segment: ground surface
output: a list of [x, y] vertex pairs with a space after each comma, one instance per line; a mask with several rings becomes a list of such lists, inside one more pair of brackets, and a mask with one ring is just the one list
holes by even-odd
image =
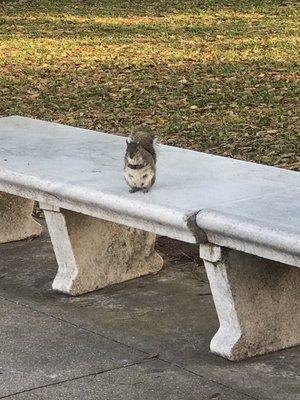
[[300, 400], [300, 359], [299, 349], [295, 348], [237, 363], [233, 363], [209, 353], [209, 341], [217, 329], [218, 324], [205, 272], [198, 259], [196, 248], [159, 238], [158, 248], [165, 258], [165, 267], [159, 274], [135, 280], [75, 298], [56, 293], [51, 290], [51, 283], [57, 268], [49, 237], [44, 233], [39, 239], [1, 245], [0, 250], [0, 341], [1, 345], [0, 362], [0, 399], [73, 400], [130, 400], [296, 400]]
[[108, 132], [127, 133], [141, 126], [157, 133], [162, 142], [293, 169], [300, 170], [299, 149], [299, 32], [300, 10], [298, 2], [283, 0], [243, 0], [239, 1], [219, 0], [162, 1], [76, 0], [0, 0], [0, 115], [19, 114]]

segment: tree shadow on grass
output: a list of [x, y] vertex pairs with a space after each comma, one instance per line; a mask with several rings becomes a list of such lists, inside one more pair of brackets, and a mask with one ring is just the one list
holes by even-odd
[[268, 15], [254, 16], [250, 13], [232, 15], [228, 14], [220, 15], [207, 12], [197, 14], [189, 13], [185, 10], [182, 14], [170, 17], [160, 18], [155, 17], [145, 18], [136, 16], [118, 19], [110, 17], [84, 17], [84, 14], [68, 15], [50, 12], [46, 14], [35, 11], [19, 16], [17, 12], [12, 16], [4, 13], [0, 19], [0, 29], [3, 39], [21, 39], [29, 38], [58, 39], [113, 38], [124, 41], [136, 36], [158, 39], [165, 41], [175, 38], [209, 38], [213, 39], [220, 35], [229, 37], [248, 38], [258, 32], [262, 33], [266, 32], [281, 35], [283, 28], [286, 36], [295, 33], [296, 23], [292, 21], [289, 15], [282, 13], [280, 17]]
[[260, 10], [264, 10], [268, 12], [276, 10], [280, 6], [284, 6], [288, 5], [287, 1], [281, 0], [241, 0], [237, 1], [227, 0], [132, 0], [128, 1], [112, 0], [46, 0], [42, 1], [38, 0], [0, 0], [0, 7], [7, 13], [13, 15], [27, 15], [29, 11], [31, 14], [40, 13], [46, 13], [59, 14], [66, 13], [71, 15], [75, 14], [83, 16], [105, 16], [109, 17], [144, 16], [163, 16], [169, 13], [187, 12], [188, 13], [196, 13], [200, 11], [213, 11], [232, 10], [238, 12], [246, 12], [253, 9]]
[[[288, 25], [292, 24], [286, 2], [280, 1], [273, 1], [243, 0], [236, 2], [222, 0], [182, 1], [134, 1], [122, 2], [114, 0], [108, 1], [84, 1], [66, 0], [62, 2], [57, 0], [35, 1], [8, 1], [0, 3], [0, 12], [3, 36], [38, 38], [90, 37], [102, 35], [128, 36], [137, 35], [151, 36], [164, 30], [164, 34], [189, 35], [221, 33], [225, 35], [243, 35], [243, 30], [251, 28], [253, 22], [256, 30], [261, 29], [267, 23], [276, 32], [277, 26], [287, 22], [286, 29], [293, 29]], [[157, 9], [164, 10], [162, 14], [156, 13]], [[280, 19], [272, 20], [280, 14]]]
[[0, 114], [19, 114], [89, 128], [117, 132], [129, 132], [134, 126], [146, 123], [167, 143], [281, 166], [281, 154], [286, 153], [285, 162], [291, 165], [295, 162], [297, 143], [295, 109], [297, 99], [294, 72], [297, 68], [292, 44], [289, 48], [289, 36], [294, 34], [295, 20], [290, 19], [288, 8], [280, 1], [242, 1], [238, 2], [216, 1], [131, 1], [127, 2], [107, 1], [48, 1], [31, 1], [2, 6], [2, 20], [3, 46], [10, 55], [2, 59], [3, 73], [0, 79]]

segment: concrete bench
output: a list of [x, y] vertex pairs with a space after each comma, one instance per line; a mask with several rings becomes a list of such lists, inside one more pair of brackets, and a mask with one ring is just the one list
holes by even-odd
[[299, 298], [300, 264], [300, 173], [167, 146], [159, 146], [157, 183], [148, 194], [128, 192], [122, 174], [125, 138], [26, 118], [14, 116], [0, 119], [0, 243], [38, 235], [42, 229], [31, 217], [33, 201], [38, 201], [44, 212], [59, 267], [53, 283], [54, 289], [74, 296], [115, 283], [158, 271], [162, 268], [162, 258], [154, 251], [155, 233], [187, 242], [200, 244], [200, 255], [204, 261], [221, 327], [211, 341], [211, 351], [231, 360], [237, 360], [300, 344], [300, 315], [298, 305]]

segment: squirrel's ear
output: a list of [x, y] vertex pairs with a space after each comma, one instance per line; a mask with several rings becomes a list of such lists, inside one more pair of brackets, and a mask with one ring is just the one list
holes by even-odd
[[156, 139], [156, 135], [153, 133], [151, 133], [150, 136], [150, 140], [152, 144], [154, 143]]
[[130, 135], [126, 140], [127, 145], [130, 145], [128, 144], [132, 143], [132, 136]]

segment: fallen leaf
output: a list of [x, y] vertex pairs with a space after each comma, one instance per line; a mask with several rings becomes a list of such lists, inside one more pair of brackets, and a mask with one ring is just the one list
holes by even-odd
[[179, 80], [179, 83], [183, 84], [187, 84], [188, 82], [186, 78], [183, 78]]
[[159, 354], [157, 353], [150, 353], [147, 357], [147, 359], [151, 359], [158, 358]]

